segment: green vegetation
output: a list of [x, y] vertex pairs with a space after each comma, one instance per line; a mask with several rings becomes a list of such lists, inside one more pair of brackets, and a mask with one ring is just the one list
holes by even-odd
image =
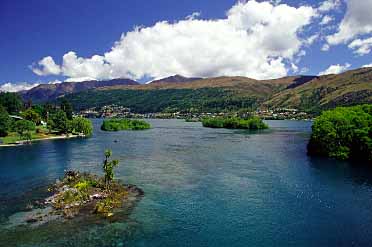
[[114, 178], [114, 167], [118, 166], [119, 162], [118, 160], [114, 160], [110, 161], [109, 160], [112, 154], [112, 151], [110, 150], [106, 150], [105, 153], [105, 159], [103, 165], [103, 169], [105, 174], [104, 179], [105, 177], [105, 183], [106, 189], [108, 189], [109, 191], [111, 183]]
[[[46, 128], [42, 126], [36, 126], [36, 128], [34, 131], [30, 131], [31, 137], [28, 141], [38, 139], [44, 139], [53, 137], [57, 137], [58, 135], [54, 133], [46, 133], [48, 132]], [[13, 131], [10, 131], [6, 137], [4, 137], [0, 138], [0, 139], [3, 143], [4, 144], [12, 144], [16, 143], [20, 141], [27, 141], [27, 140], [20, 136], [17, 132]]]
[[73, 116], [73, 108], [71, 104], [67, 99], [63, 98], [61, 101], [60, 109], [64, 112], [65, 112], [67, 119], [72, 120]]
[[47, 123], [47, 126], [50, 132], [54, 131], [60, 134], [82, 134], [88, 137], [92, 135], [93, 131], [93, 126], [90, 120], [80, 117], [76, 117], [71, 120], [68, 119], [67, 115], [64, 111], [60, 110], [58, 110], [58, 111], [51, 115]]
[[202, 119], [202, 123], [204, 127], [214, 128], [218, 128], [239, 129], [248, 129], [252, 130], [267, 129], [268, 125], [263, 122], [260, 118], [256, 117], [250, 117], [245, 119], [241, 118], [231, 117], [227, 118], [223, 117], [219, 117], [211, 118], [213, 117], [209, 118], [206, 118]]
[[50, 129], [54, 130], [59, 133], [63, 134], [67, 134], [69, 132], [71, 125], [70, 127], [70, 123], [65, 112], [61, 110], [58, 110], [58, 111], [51, 115], [49, 120], [47, 124], [48, 125]]
[[16, 121], [14, 125], [14, 130], [19, 134], [20, 138], [20, 139], [24, 139], [27, 141], [31, 141], [32, 139], [32, 133], [30, 133], [36, 129], [36, 126], [34, 122], [27, 120], [18, 120], [20, 121]]
[[131, 130], [141, 130], [150, 129], [151, 125], [145, 121], [143, 120], [122, 119], [120, 119], [112, 118], [114, 119], [104, 120], [102, 124], [101, 129], [105, 131], [112, 131]]
[[72, 132], [76, 133], [80, 133], [85, 135], [86, 136], [91, 136], [93, 133], [93, 127], [92, 122], [88, 119], [81, 117], [74, 117], [71, 124], [72, 126]]
[[[92, 136], [93, 128], [91, 121], [87, 119], [79, 117], [72, 117], [72, 107], [70, 103], [65, 100], [60, 106], [47, 104], [43, 105], [32, 105], [30, 101], [26, 104], [27, 108], [21, 112], [23, 104], [18, 95], [10, 93], [0, 93], [0, 144], [15, 144], [23, 141], [30, 142], [34, 139], [46, 139], [62, 135], [76, 134], [77, 135]], [[17, 116], [11, 118], [8, 112], [13, 112], [11, 113]]]
[[94, 107], [100, 107], [113, 104], [119, 105], [131, 108], [132, 112], [140, 113], [163, 112], [175, 112], [179, 111], [186, 112], [209, 112], [232, 111], [242, 108], [256, 108], [258, 105], [258, 98], [250, 95], [242, 95], [239, 93], [220, 88], [201, 88], [199, 89], [173, 89], [151, 90], [98, 90], [81, 92], [76, 94], [72, 94], [65, 96], [74, 106], [78, 110]]
[[11, 126], [11, 122], [12, 122], [11, 118], [10, 118], [8, 113], [3, 106], [0, 105], [0, 137], [4, 137], [7, 136]]
[[129, 204], [126, 200], [128, 196], [136, 197], [143, 196], [143, 191], [132, 185], [124, 185], [114, 180], [114, 173], [113, 168], [119, 164], [118, 160], [109, 160], [112, 154], [111, 150], [106, 150], [104, 164], [103, 162], [104, 177], [99, 177], [95, 175], [73, 171], [67, 171], [63, 179], [49, 188], [49, 191], [54, 192], [54, 194], [46, 200], [46, 204], [50, 204], [54, 210], [53, 215], [62, 215], [66, 218], [72, 218], [80, 214], [89, 214], [94, 213], [102, 215], [106, 217], [113, 217], [115, 209], [122, 207], [124, 203]]
[[23, 104], [22, 100], [19, 95], [15, 93], [5, 92], [0, 92], [0, 105], [2, 105], [9, 114], [16, 114], [22, 110], [23, 108]]
[[36, 111], [31, 108], [30, 108], [25, 111], [21, 113], [21, 116], [26, 120], [32, 121], [32, 122], [36, 124], [40, 124], [41, 122], [41, 118], [40, 114], [36, 112]]
[[200, 122], [201, 121], [200, 118], [194, 117], [188, 117], [190, 118], [186, 118], [185, 121], [186, 122]]
[[372, 105], [360, 105], [362, 106], [346, 107], [340, 107], [333, 110], [325, 111], [316, 119], [313, 125], [311, 138], [308, 145], [308, 151], [309, 155], [323, 156], [330, 157], [342, 160], [355, 159], [359, 159], [372, 161]]

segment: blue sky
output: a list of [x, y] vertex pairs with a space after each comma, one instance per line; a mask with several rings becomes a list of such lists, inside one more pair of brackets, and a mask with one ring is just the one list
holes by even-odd
[[[0, 23], [1, 31], [0, 48], [2, 61], [0, 65], [0, 90], [10, 90], [27, 88], [30, 84], [69, 80], [96, 79], [100, 80], [118, 77], [127, 77], [140, 80], [178, 74], [193, 76], [239, 75], [262, 79], [298, 74], [338, 73], [346, 69], [357, 68], [372, 63], [370, 51], [372, 44], [372, 19], [362, 9], [372, 9], [372, 0], [349, 0], [301, 1], [287, 0], [247, 1], [238, 3], [234, 0], [201, 0], [197, 1], [183, 0], [109, 1], [89, 0], [67, 0], [58, 2], [46, 0], [33, 1], [27, 0], [1, 0], [0, 5]], [[321, 24], [325, 16], [330, 19]]]

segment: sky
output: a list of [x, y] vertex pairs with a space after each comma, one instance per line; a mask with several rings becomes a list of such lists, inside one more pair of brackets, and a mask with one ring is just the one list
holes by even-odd
[[257, 79], [268, 79], [300, 74], [313, 75], [336, 74], [351, 69], [372, 65], [371, 51], [372, 47], [372, 0], [249, 0], [245, 1], [227, 0], [149, 0], [133, 1], [111, 0], [67, 0], [61, 1], [37, 0], [0, 0], [0, 91], [17, 91], [27, 89], [42, 83], [54, 83], [89, 80], [104, 80], [116, 78], [128, 78], [144, 82], [177, 74], [190, 77], [245, 76]]

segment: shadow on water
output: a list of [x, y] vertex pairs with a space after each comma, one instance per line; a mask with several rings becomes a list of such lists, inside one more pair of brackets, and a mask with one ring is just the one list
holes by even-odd
[[325, 175], [336, 176], [340, 178], [350, 180], [357, 185], [365, 185], [372, 186], [372, 169], [371, 165], [366, 162], [356, 161], [339, 161], [334, 159], [318, 157], [309, 157], [309, 163], [311, 167], [316, 169], [320, 171]]

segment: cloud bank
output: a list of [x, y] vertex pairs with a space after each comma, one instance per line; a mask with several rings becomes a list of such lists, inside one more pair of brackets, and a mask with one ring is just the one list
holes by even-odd
[[335, 65], [331, 65], [329, 68], [324, 71], [323, 71], [318, 74], [319, 76], [333, 74], [339, 74], [345, 71], [352, 66], [350, 65], [352, 64], [346, 63], [345, 65], [341, 65], [339, 64]]
[[[0, 92], [17, 92], [27, 90], [29, 90], [43, 83], [34, 83], [21, 82], [17, 83], [8, 82], [1, 85], [0, 86]], [[58, 80], [54, 80], [56, 81], [51, 81], [47, 83], [44, 83], [45, 84], [57, 84], [62, 82]]]
[[[96, 55], [86, 58], [78, 56], [75, 52], [71, 51], [65, 54], [61, 65], [56, 64], [53, 58], [49, 56], [44, 58], [32, 66], [33, 72], [39, 75], [62, 75], [68, 77], [72, 81], [82, 78], [87, 78], [100, 80], [124, 77], [134, 79], [138, 79], [146, 77], [159, 78], [177, 74], [188, 76], [204, 77], [240, 75], [260, 79], [275, 78], [285, 76], [291, 68], [295, 68], [293, 62], [307, 41], [300, 38], [301, 33], [317, 14], [317, 10], [310, 6], [292, 7], [278, 1], [270, 2], [259, 2], [251, 0], [244, 3], [240, 1], [230, 9], [225, 19], [207, 20], [199, 19], [199, 13], [192, 14], [185, 19], [174, 23], [163, 21], [149, 27], [137, 27], [133, 31], [123, 34], [111, 49], [103, 55]], [[321, 6], [324, 11], [333, 7], [332, 3], [338, 1], [328, 1], [332, 6], [327, 5]]]
[[19, 83], [11, 83], [9, 82], [1, 85], [0, 86], [0, 92], [16, 92], [26, 90], [28, 90], [39, 85], [38, 83], [33, 83], [35, 84], [23, 82]]

